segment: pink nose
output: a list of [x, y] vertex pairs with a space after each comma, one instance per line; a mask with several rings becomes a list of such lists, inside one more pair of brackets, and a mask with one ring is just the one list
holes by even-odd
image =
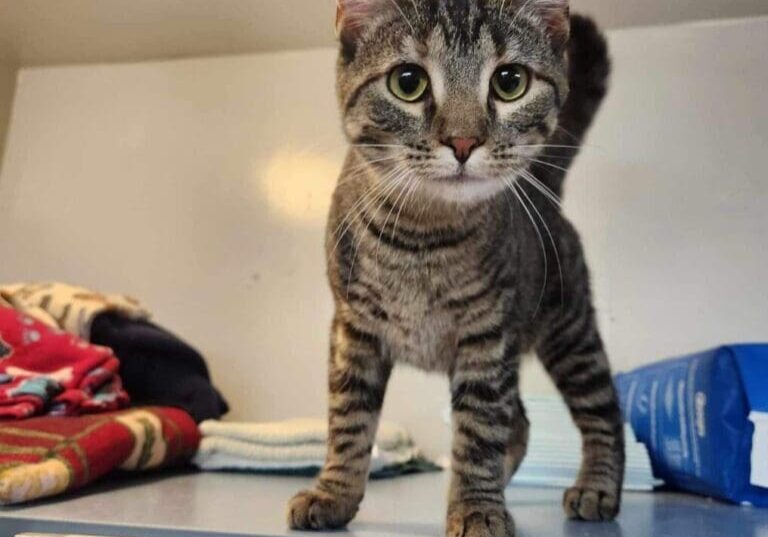
[[474, 150], [482, 144], [481, 140], [478, 138], [453, 137], [443, 141], [443, 144], [453, 148], [456, 159], [463, 164], [467, 162]]

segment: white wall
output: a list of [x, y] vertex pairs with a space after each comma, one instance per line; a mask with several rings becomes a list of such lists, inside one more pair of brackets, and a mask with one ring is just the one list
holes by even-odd
[[16, 68], [1, 62], [0, 63], [0, 172], [2, 167], [6, 135], [11, 112], [16, 81]]
[[[0, 280], [66, 279], [104, 290], [126, 291], [143, 298], [158, 318], [207, 352], [216, 380], [233, 404], [233, 419], [265, 419], [324, 414], [327, 333], [332, 308], [324, 277], [322, 231], [329, 193], [344, 153], [333, 92], [333, 50], [133, 65], [22, 69], [5, 165], [0, 182], [0, 250], [4, 251]], [[730, 340], [765, 339], [768, 314], [764, 274], [768, 261], [764, 238], [767, 231], [768, 107], [765, 95], [768, 74], [768, 18], [744, 22], [618, 31], [610, 35], [617, 68], [613, 92], [569, 184], [567, 209], [584, 233], [596, 280], [599, 306], [607, 342], [618, 369]], [[402, 370], [394, 378], [385, 414], [409, 425], [422, 443], [434, 452], [444, 447], [448, 435], [440, 417], [448, 399], [444, 380]], [[551, 389], [535, 367], [525, 375], [527, 392]]]
[[[232, 55], [280, 50], [332, 46], [335, 0], [27, 0], [19, 1], [0, 1], [0, 60], [9, 59], [24, 65], [61, 65], [91, 63], [134, 62], [158, 59]], [[622, 3], [622, 9], [616, 9], [616, 0], [572, 0], [573, 9], [596, 16], [606, 28], [626, 27], [678, 23], [686, 21], [768, 15], [768, 3], [764, 0], [647, 0]]]
[[768, 17], [745, 22], [705, 23], [679, 27], [624, 31], [610, 35], [615, 58], [615, 76], [611, 95], [567, 191], [572, 215], [585, 235], [595, 275], [609, 347], [618, 365], [627, 367], [670, 354], [686, 352], [721, 343], [748, 340], [768, 341], [768, 287], [766, 283], [768, 223], [768, 100], [764, 94], [768, 79]]

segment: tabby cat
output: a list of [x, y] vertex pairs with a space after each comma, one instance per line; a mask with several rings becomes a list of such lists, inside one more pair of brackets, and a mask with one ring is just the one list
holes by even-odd
[[338, 29], [341, 47], [338, 63], [338, 91], [345, 133], [352, 144], [334, 197], [327, 234], [328, 273], [337, 308], [331, 332], [329, 438], [327, 461], [314, 489], [297, 494], [289, 504], [289, 525], [295, 529], [321, 530], [344, 527], [354, 516], [364, 495], [372, 446], [387, 382], [394, 364], [400, 362], [449, 376], [454, 434], [446, 532], [451, 536], [513, 536], [514, 523], [505, 506], [504, 488], [525, 456], [529, 427], [518, 389], [520, 355], [534, 350], [560, 390], [583, 437], [583, 464], [575, 485], [565, 493], [564, 506], [568, 518], [611, 521], [619, 512], [624, 466], [623, 429], [610, 369], [596, 323], [587, 268], [577, 233], [561, 213], [558, 201], [562, 180], [606, 92], [609, 65], [605, 42], [590, 20], [569, 14], [568, 0], [339, 0]]

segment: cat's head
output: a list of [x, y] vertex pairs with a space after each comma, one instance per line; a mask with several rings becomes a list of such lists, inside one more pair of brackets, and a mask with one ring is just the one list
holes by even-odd
[[497, 195], [536, 157], [557, 125], [558, 114], [569, 90], [565, 55], [569, 34], [569, 0], [338, 0], [337, 30], [341, 44], [338, 68], [338, 91], [346, 134], [360, 154], [379, 171], [380, 181], [409, 183], [428, 196], [461, 203], [471, 203]]

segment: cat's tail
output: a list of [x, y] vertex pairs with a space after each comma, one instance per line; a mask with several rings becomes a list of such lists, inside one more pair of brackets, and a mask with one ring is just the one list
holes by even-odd
[[592, 19], [574, 14], [571, 18], [571, 35], [568, 52], [569, 64], [570, 94], [560, 114], [558, 128], [546, 143], [556, 147], [546, 148], [541, 159], [557, 166], [557, 169], [540, 163], [532, 165], [531, 172], [557, 195], [562, 196], [563, 184], [567, 171], [578, 153], [584, 138], [594, 119], [607, 93], [611, 70], [611, 64], [606, 39]]

